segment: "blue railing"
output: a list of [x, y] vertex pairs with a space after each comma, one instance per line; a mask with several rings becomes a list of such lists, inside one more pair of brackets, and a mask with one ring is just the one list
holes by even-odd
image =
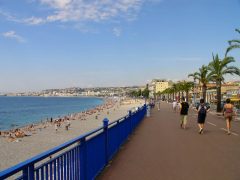
[[128, 115], [109, 124], [107, 119], [104, 119], [103, 123], [103, 127], [94, 130], [72, 140], [50, 150], [32, 158], [15, 166], [1, 172], [0, 173], [0, 180], [10, 178], [10, 179], [25, 180], [68, 180], [66, 179], [75, 180], [90, 180], [95, 178], [103, 169], [107, 165], [109, 161], [119, 149], [122, 144], [126, 141], [128, 137], [141, 121], [144, 117], [146, 113], [146, 105], [145, 105], [134, 112], [130, 111]]

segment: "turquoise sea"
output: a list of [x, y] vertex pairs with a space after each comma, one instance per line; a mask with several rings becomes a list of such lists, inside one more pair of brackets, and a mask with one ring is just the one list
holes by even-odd
[[103, 104], [104, 100], [100, 98], [84, 97], [14, 97], [0, 96], [0, 130], [5, 130], [20, 127], [29, 124], [39, 122], [48, 118], [50, 119], [51, 117], [56, 118], [60, 116], [68, 115], [68, 114], [82, 111], [93, 108], [101, 104]]

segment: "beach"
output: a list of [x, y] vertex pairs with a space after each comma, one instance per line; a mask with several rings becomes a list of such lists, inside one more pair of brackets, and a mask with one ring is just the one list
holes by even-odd
[[0, 150], [0, 171], [10, 167], [30, 158], [43, 152], [51, 149], [61, 144], [92, 130], [102, 126], [102, 122], [104, 118], [108, 118], [110, 122], [114, 121], [128, 114], [129, 110], [136, 110], [136, 108], [142, 106], [144, 102], [141, 100], [126, 99], [121, 101], [112, 100], [108, 100], [102, 105], [90, 110], [73, 114], [56, 119], [49, 120], [45, 122], [24, 127], [1, 133], [0, 140], [1, 147]]

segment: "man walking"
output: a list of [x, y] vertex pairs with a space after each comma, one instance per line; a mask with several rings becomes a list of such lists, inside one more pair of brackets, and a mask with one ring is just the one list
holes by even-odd
[[160, 109], [160, 103], [161, 103], [159, 98], [157, 102], [158, 112]]
[[187, 119], [189, 107], [189, 105], [185, 100], [185, 98], [182, 98], [182, 103], [180, 105], [180, 124], [181, 128], [186, 129]]

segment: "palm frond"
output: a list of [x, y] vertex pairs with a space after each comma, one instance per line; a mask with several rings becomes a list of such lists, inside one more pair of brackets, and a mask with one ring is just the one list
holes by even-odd
[[226, 57], [229, 52], [230, 51], [237, 48], [240, 48], [240, 45], [234, 44], [235, 45], [230, 45], [227, 49], [225, 55]]
[[231, 67], [228, 67], [224, 70], [222, 72], [223, 76], [224, 74], [228, 74], [235, 75], [233, 74], [240, 76], [240, 69], [234, 66], [229, 66]]
[[221, 64], [221, 67], [220, 68], [222, 69], [228, 65], [229, 64], [236, 61], [235, 60], [233, 57], [229, 56], [228, 56], [226, 57], [222, 60], [220, 64]]
[[[234, 40], [230, 40], [228, 41], [229, 45], [233, 45], [233, 43], [235, 43], [239, 44], [238, 43], [240, 44], [240, 40], [238, 39], [232, 39]], [[235, 44], [235, 45], [236, 45], [236, 44]]]
[[236, 32], [240, 33], [240, 29], [235, 29]]

